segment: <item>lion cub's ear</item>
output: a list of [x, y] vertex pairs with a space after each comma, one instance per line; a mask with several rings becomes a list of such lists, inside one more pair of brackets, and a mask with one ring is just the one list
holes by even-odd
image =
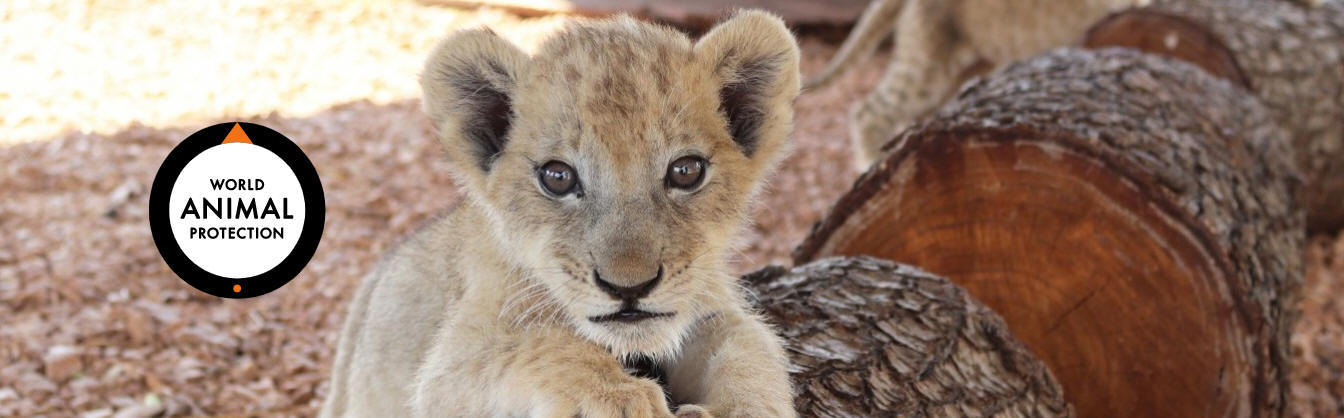
[[513, 103], [520, 71], [527, 65], [529, 57], [516, 47], [487, 29], [459, 31], [440, 42], [427, 60], [420, 81], [423, 92], [423, 108], [438, 130], [438, 136], [447, 149], [449, 156], [464, 174], [477, 179], [489, 172], [493, 161], [503, 150], [508, 140], [514, 116]]
[[792, 102], [799, 92], [799, 51], [796, 41], [781, 19], [769, 13], [758, 11], [742, 11], [715, 27], [696, 43], [695, 50], [697, 58], [717, 76], [719, 84], [720, 108], [727, 120], [730, 134], [741, 150], [753, 160], [774, 162], [781, 158], [792, 126]]

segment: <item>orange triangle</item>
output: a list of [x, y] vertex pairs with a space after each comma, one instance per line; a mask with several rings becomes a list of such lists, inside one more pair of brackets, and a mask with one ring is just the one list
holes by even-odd
[[250, 139], [244, 131], [239, 123], [235, 123], [234, 127], [231, 130], [226, 136], [225, 140], [222, 142], [223, 144], [232, 143], [243, 143], [252, 144]]

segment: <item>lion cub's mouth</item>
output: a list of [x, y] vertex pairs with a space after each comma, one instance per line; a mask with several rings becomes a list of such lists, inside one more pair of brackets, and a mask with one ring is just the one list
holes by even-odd
[[650, 312], [641, 310], [634, 308], [624, 308], [619, 311], [605, 315], [589, 317], [590, 321], [597, 323], [611, 322], [632, 323], [639, 322], [645, 320], [663, 317], [668, 317], [673, 315], [673, 313], [667, 312]]

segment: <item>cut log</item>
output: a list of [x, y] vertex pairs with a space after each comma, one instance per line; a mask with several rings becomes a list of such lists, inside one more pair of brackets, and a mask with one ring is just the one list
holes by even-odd
[[1303, 8], [1298, 2], [1255, 0], [1181, 0], [1156, 2], [1152, 6], [1116, 13], [1094, 25], [1085, 36], [1084, 45], [1093, 48], [1123, 46], [1186, 60], [1253, 91], [1288, 131], [1305, 181], [1302, 197], [1307, 214], [1307, 226], [1310, 231], [1330, 233], [1344, 227], [1344, 1], [1328, 1], [1315, 8]]
[[859, 179], [793, 253], [798, 263], [834, 255], [869, 255], [917, 265], [956, 282], [1005, 318], [1010, 327], [1051, 369], [1080, 416], [1204, 417], [1281, 416], [1284, 410], [1292, 306], [1301, 278], [1302, 215], [1292, 199], [1299, 182], [1283, 130], [1249, 92], [1180, 61], [1119, 49], [1097, 51], [1058, 50], [1012, 66], [966, 85], [954, 101], [887, 144], [887, 155]]
[[870, 257], [824, 259], [789, 270], [773, 266], [747, 276], [746, 282], [759, 295], [758, 305], [769, 315], [786, 341], [794, 369], [792, 374], [798, 393], [795, 404], [801, 417], [963, 417], [986, 416], [1019, 417], [1068, 417], [1074, 414], [1045, 366], [1011, 335], [1002, 319], [950, 281], [914, 268]]

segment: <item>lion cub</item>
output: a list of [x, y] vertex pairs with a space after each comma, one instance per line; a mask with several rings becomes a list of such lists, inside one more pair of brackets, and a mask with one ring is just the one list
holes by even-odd
[[777, 17], [761, 12], [741, 12], [694, 42], [676, 31], [626, 18], [573, 23], [529, 56], [488, 30], [459, 31], [440, 43], [423, 69], [424, 109], [434, 123], [466, 198], [448, 215], [429, 224], [386, 257], [358, 290], [343, 330], [323, 416], [588, 417], [673, 417], [662, 389], [655, 381], [626, 374], [622, 361], [654, 361], [661, 369], [678, 417], [795, 417], [782, 342], [749, 306], [726, 260], [763, 180], [786, 154], [793, 116], [792, 102], [799, 92], [799, 51], [791, 34]]

